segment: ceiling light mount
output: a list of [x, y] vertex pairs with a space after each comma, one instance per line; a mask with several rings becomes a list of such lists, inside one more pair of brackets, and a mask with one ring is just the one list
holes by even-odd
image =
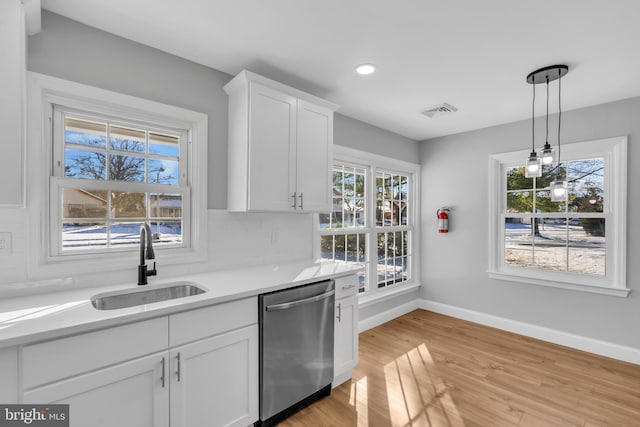
[[544, 83], [551, 82], [556, 80], [562, 77], [568, 73], [568, 65], [553, 65], [540, 68], [528, 74], [526, 79], [527, 83], [534, 84]]

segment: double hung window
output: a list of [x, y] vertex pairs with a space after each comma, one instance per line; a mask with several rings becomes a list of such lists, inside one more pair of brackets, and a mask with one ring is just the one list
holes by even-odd
[[413, 261], [411, 251], [410, 240], [412, 236], [409, 221], [414, 221], [409, 210], [410, 182], [411, 176], [407, 173], [378, 170], [375, 177], [376, 183], [375, 187], [376, 215], [375, 233], [377, 252], [377, 279], [376, 284], [379, 289], [397, 283], [405, 282], [411, 279], [410, 263]]
[[[522, 159], [527, 156], [521, 152], [491, 155], [491, 193], [499, 194], [491, 204], [492, 229], [490, 272], [494, 277], [609, 294], [626, 295], [625, 270], [626, 158], [626, 137], [563, 145], [561, 162], [544, 167], [542, 177], [526, 179]], [[566, 181], [567, 190], [562, 201], [552, 201], [550, 184], [559, 177]]]
[[361, 293], [371, 294], [377, 291], [413, 282], [416, 272], [413, 239], [417, 199], [416, 178], [418, 170], [418, 165], [392, 160], [340, 147], [337, 151], [333, 169], [333, 200], [332, 211], [319, 215], [319, 235], [320, 257], [327, 259], [360, 263], [364, 266], [359, 275]]
[[207, 239], [207, 140], [208, 118], [206, 114], [35, 73], [29, 73], [28, 155], [32, 165], [28, 188], [31, 221], [35, 229], [31, 235], [33, 247], [38, 248], [37, 256], [32, 257], [29, 268], [34, 277], [91, 273], [112, 269], [129, 269], [132, 264], [132, 253], [138, 249], [141, 223], [150, 223], [157, 256], [163, 265], [197, 262], [206, 259]]
[[138, 245], [140, 224], [150, 222], [155, 245], [181, 247], [189, 244], [189, 234], [185, 232], [185, 218], [189, 218], [190, 207], [187, 180], [187, 131], [115, 119], [102, 115], [55, 106], [53, 115], [54, 149], [51, 185], [52, 211], [52, 253], [59, 254], [116, 250]]
[[368, 168], [365, 166], [340, 163], [333, 166], [332, 175], [332, 212], [319, 214], [320, 236], [320, 252], [322, 258], [335, 260], [362, 263], [365, 268], [359, 272], [360, 293], [366, 289], [368, 258], [367, 241], [369, 237], [369, 231], [366, 205], [368, 201]]

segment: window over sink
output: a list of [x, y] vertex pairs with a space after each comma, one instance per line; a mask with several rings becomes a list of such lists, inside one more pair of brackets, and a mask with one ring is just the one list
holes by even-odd
[[164, 264], [195, 262], [206, 258], [207, 115], [197, 112], [34, 73], [29, 73], [29, 125], [30, 191], [34, 223], [33, 246], [40, 250], [30, 266], [35, 275], [82, 273], [132, 266], [132, 253], [138, 250], [141, 223], [150, 223], [156, 249], [170, 256], [163, 259]]
[[190, 215], [187, 151], [188, 133], [187, 129], [171, 129], [114, 119], [90, 112], [74, 110], [56, 104], [53, 109], [53, 131], [52, 216], [52, 250], [53, 254], [77, 253], [125, 248], [138, 245], [140, 225], [145, 221], [150, 224], [156, 247], [168, 246], [183, 247], [189, 245], [189, 237], [182, 224]]

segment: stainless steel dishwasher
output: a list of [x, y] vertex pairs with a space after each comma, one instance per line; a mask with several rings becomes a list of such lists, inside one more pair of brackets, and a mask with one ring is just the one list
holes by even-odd
[[334, 327], [334, 280], [329, 280], [265, 294], [259, 295], [260, 321], [260, 420], [254, 425], [265, 426], [274, 425], [296, 411], [318, 399], [330, 394], [333, 375]]

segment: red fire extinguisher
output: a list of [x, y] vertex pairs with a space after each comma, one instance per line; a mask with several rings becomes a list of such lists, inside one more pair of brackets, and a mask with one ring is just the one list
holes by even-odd
[[450, 209], [445, 207], [444, 207], [437, 210], [438, 226], [438, 232], [441, 233], [448, 233], [449, 231], [449, 213]]

